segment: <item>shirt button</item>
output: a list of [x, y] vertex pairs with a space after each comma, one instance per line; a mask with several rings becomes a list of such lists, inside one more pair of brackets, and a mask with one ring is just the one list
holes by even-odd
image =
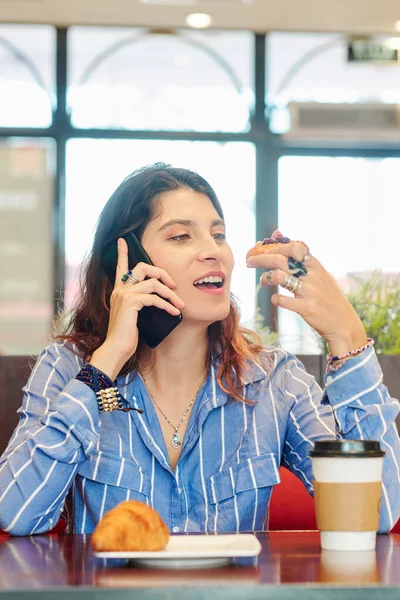
[[172, 530], [174, 533], [178, 533], [180, 530], [179, 526], [174, 526]]
[[182, 489], [180, 488], [177, 489], [179, 495], [180, 494], [182, 493]]
[[330, 376], [329, 375], [326, 379], [326, 383], [331, 383], [333, 380], [334, 379]]

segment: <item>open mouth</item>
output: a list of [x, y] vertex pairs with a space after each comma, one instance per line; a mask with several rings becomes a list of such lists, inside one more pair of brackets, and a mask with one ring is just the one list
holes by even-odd
[[225, 282], [225, 281], [222, 277], [218, 276], [211, 276], [201, 279], [200, 279], [194, 282], [194, 286], [199, 289], [219, 289], [223, 287]]

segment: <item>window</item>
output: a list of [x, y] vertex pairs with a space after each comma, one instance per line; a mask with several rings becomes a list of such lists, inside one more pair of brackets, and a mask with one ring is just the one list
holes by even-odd
[[356, 103], [364, 102], [383, 103], [400, 103], [400, 88], [399, 84], [400, 66], [396, 65], [351, 63], [347, 62], [347, 36], [339, 34], [301, 33], [277, 32], [268, 35], [267, 51], [268, 69], [267, 102], [271, 112], [271, 128], [274, 133], [285, 133], [289, 125], [288, 114], [285, 108], [290, 101], [301, 102]]
[[[302, 239], [327, 270], [333, 274], [346, 293], [353, 282], [351, 276], [378, 269], [388, 273], [400, 273], [398, 245], [398, 225], [400, 218], [400, 208], [398, 202], [398, 174], [400, 167], [400, 159], [379, 159], [285, 156], [279, 160], [279, 228], [292, 239]], [[296, 314], [279, 309], [279, 331], [283, 347], [293, 352], [303, 354], [320, 352], [316, 336], [304, 321]]]
[[52, 27], [39, 25], [10, 25], [0, 24], [0, 127], [49, 127], [52, 122], [52, 109], [55, 102], [54, 86], [55, 44], [55, 33]]
[[194, 32], [179, 30], [174, 33], [149, 33], [146, 29], [72, 27], [69, 33], [69, 85], [68, 100], [73, 126], [85, 128], [114, 128], [164, 130], [229, 131], [244, 131], [248, 129], [253, 102], [253, 62], [252, 58], [253, 38], [250, 32]]

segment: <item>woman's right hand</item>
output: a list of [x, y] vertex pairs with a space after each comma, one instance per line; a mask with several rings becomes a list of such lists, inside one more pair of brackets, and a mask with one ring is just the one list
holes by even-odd
[[124, 364], [135, 352], [137, 348], [139, 335], [137, 325], [139, 311], [146, 306], [155, 306], [168, 312], [173, 315], [178, 315], [185, 305], [181, 298], [172, 290], [177, 285], [166, 271], [155, 266], [144, 263], [138, 263], [132, 270], [132, 275], [139, 283], [123, 282], [121, 278], [129, 270], [127, 242], [122, 238], [118, 238], [118, 260], [114, 287], [110, 300], [110, 314], [107, 334], [105, 342], [93, 353], [90, 363], [104, 372], [114, 380]]

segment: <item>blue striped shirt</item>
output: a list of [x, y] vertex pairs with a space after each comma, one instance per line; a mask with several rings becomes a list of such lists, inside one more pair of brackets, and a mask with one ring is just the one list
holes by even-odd
[[17, 535], [45, 532], [54, 526], [63, 511], [67, 518], [67, 532], [90, 533], [105, 513], [121, 501], [135, 499], [153, 506], [173, 532], [242, 531], [265, 530], [268, 526], [268, 508], [273, 486], [279, 483], [279, 465], [284, 465], [301, 479], [309, 492], [313, 493], [311, 461], [309, 452], [316, 440], [335, 437], [354, 439], [378, 439], [385, 453], [380, 532], [389, 531], [400, 516], [400, 442], [395, 423], [399, 408], [382, 383], [382, 373], [373, 348], [369, 348], [326, 377], [324, 393], [296, 357], [276, 348], [267, 348], [271, 363], [269, 369], [250, 362], [244, 374], [245, 392], [248, 403], [233, 400], [218, 386], [215, 369], [211, 367], [207, 379], [194, 404], [176, 468], [172, 471], [157, 415], [141, 378], [132, 374], [118, 380], [119, 389], [130, 405], [144, 410], [143, 414], [128, 412], [99, 413], [94, 391], [74, 377], [83, 365], [67, 344], [53, 343], [41, 353], [25, 387], [19, 423], [0, 461], [0, 528]]

